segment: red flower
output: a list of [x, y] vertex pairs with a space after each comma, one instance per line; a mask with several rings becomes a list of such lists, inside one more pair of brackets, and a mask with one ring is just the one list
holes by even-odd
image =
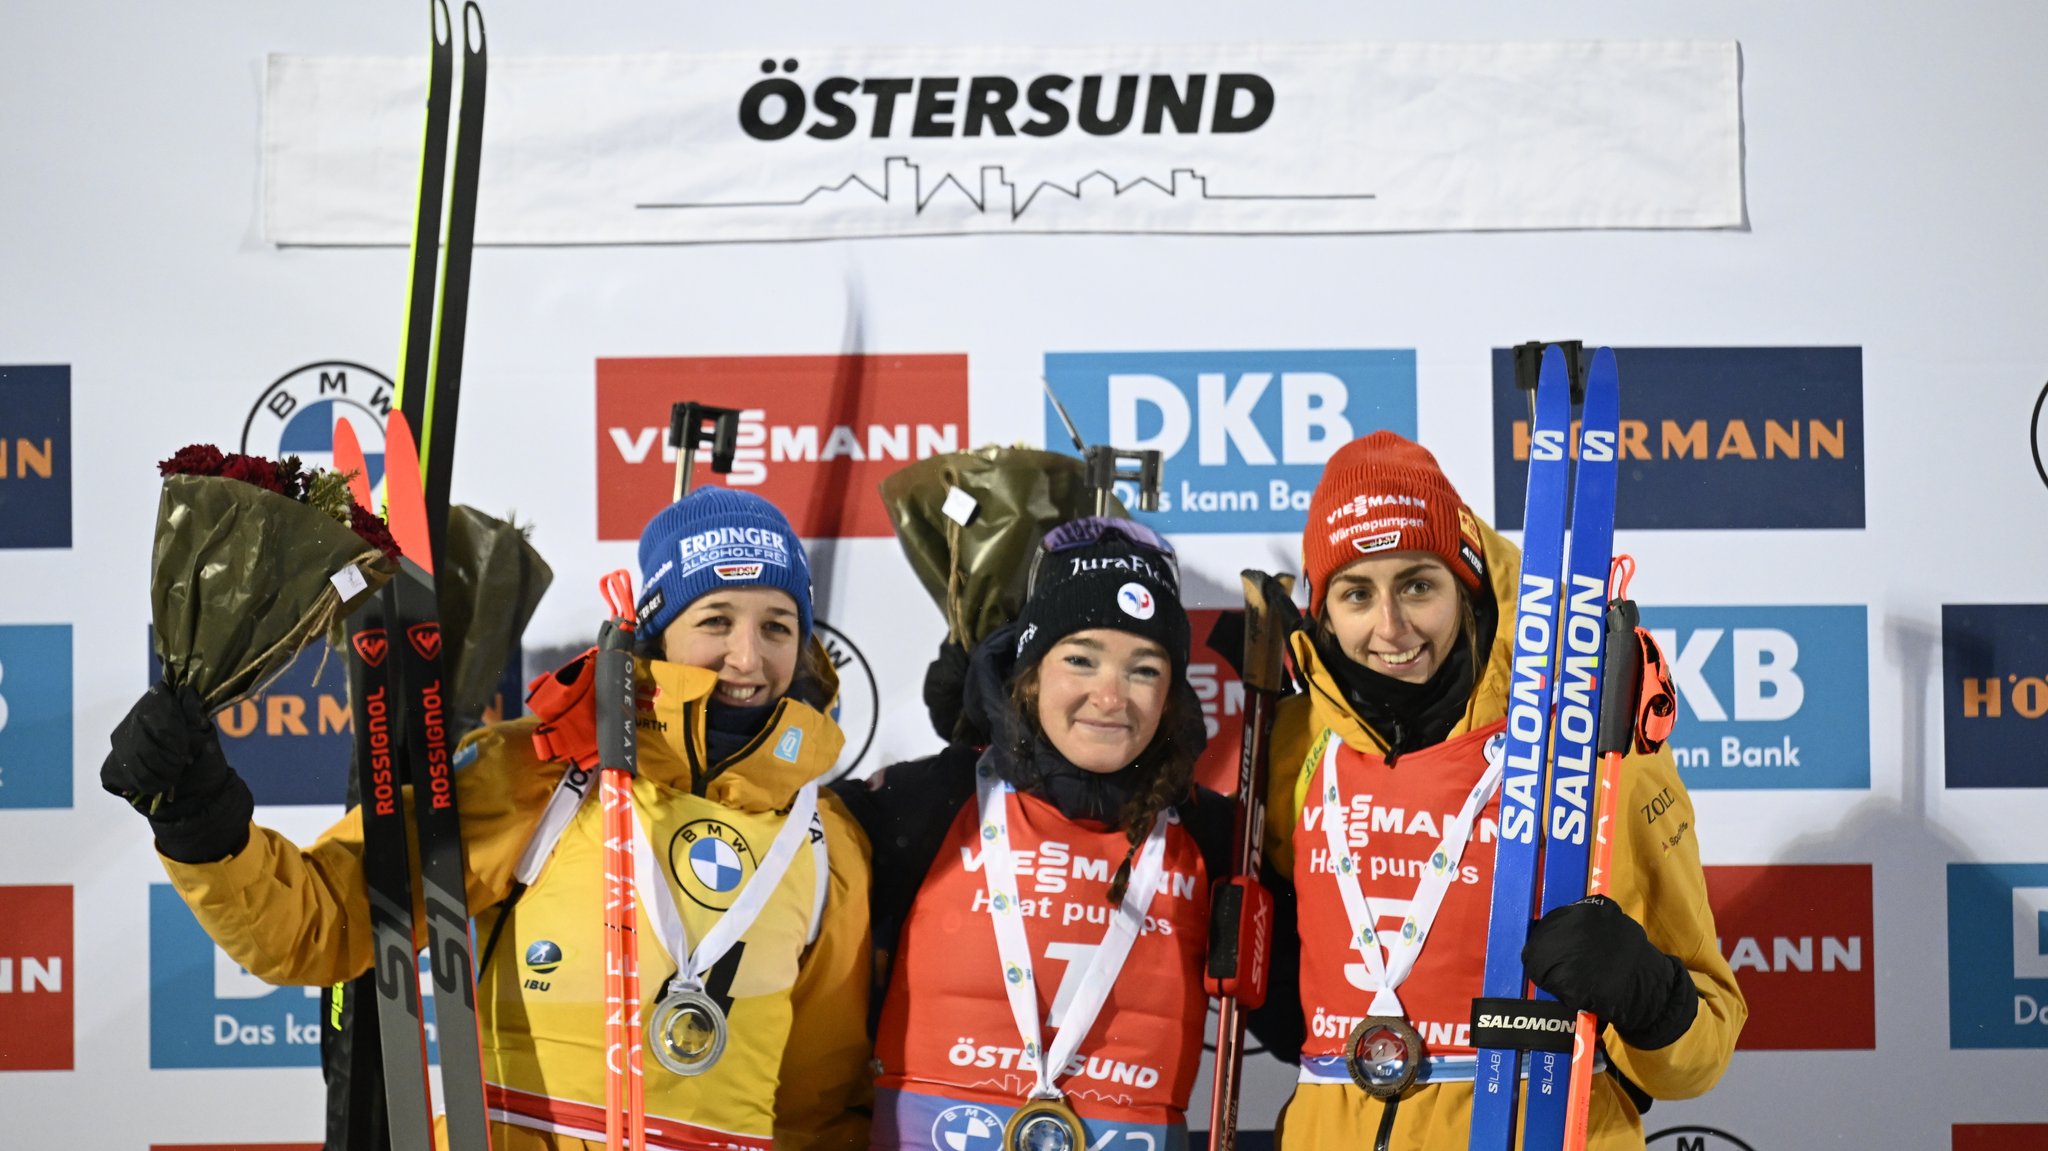
[[295, 493], [289, 492], [280, 478], [278, 465], [273, 461], [261, 457], [238, 454], [226, 456], [219, 475], [252, 484], [277, 494], [295, 497]]
[[168, 459], [159, 462], [160, 474], [164, 476], [181, 475], [220, 476], [224, 460], [223, 454], [211, 444], [193, 444], [181, 449]]
[[395, 561], [400, 557], [400, 549], [384, 521], [365, 509], [360, 504], [350, 503], [351, 528], [367, 542], [378, 548], [389, 558]]

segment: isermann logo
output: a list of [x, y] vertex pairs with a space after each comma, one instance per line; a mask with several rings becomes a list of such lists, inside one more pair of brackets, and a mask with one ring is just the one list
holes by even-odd
[[597, 362], [598, 529], [601, 540], [637, 539], [644, 524], [670, 501], [677, 453], [666, 445], [670, 406], [681, 397], [741, 411], [732, 472], [719, 477], [709, 471], [710, 452], [697, 452], [694, 484], [713, 483], [755, 492], [778, 505], [801, 538], [891, 537], [894, 527], [875, 490], [884, 478], [911, 462], [960, 450], [965, 445], [968, 411], [965, 355], [851, 355], [602, 359]]
[[1526, 395], [1517, 386], [1511, 349], [1494, 349], [1494, 458], [1496, 527], [1520, 530], [1529, 457], [1556, 458], [1568, 452], [1585, 459], [1614, 458], [1629, 470], [1628, 495], [1617, 505], [1617, 528], [1686, 529], [1860, 528], [1865, 524], [1861, 348], [1669, 347], [1615, 349], [1628, 404], [1612, 441], [1597, 435], [1581, 446], [1577, 429], [1562, 442], [1533, 443]]
[[812, 140], [837, 140], [859, 133], [870, 138], [1055, 137], [1074, 129], [1091, 136], [1114, 136], [1135, 128], [1139, 134], [1240, 134], [1255, 131], [1269, 120], [1275, 105], [1274, 86], [1260, 74], [1246, 72], [1134, 75], [1041, 75], [1029, 78], [1001, 75], [856, 78], [830, 75], [808, 87], [794, 78], [801, 64], [796, 58], [762, 60], [763, 78], [743, 91], [737, 109], [741, 129], [758, 141], [780, 141], [801, 131]]

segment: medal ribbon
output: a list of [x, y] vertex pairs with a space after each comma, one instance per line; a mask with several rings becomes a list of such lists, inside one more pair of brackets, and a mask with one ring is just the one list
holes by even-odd
[[1344, 741], [1330, 737], [1320, 766], [1322, 785], [1322, 819], [1331, 860], [1331, 870], [1352, 928], [1351, 939], [1377, 989], [1368, 1011], [1373, 1015], [1406, 1016], [1395, 990], [1410, 973], [1457, 870], [1480, 812], [1497, 789], [1503, 773], [1502, 756], [1489, 754], [1487, 767], [1423, 868], [1423, 874], [1397, 937], [1383, 949], [1363, 886], [1363, 878], [1347, 847], [1348, 819], [1337, 777], [1337, 758]]
[[1053, 1080], [1075, 1054], [1094, 1023], [1146, 919], [1148, 910], [1163, 877], [1163, 859], [1169, 812], [1163, 810], [1156, 817], [1135, 863], [1122, 903], [1112, 915], [1101, 942], [1057, 1026], [1058, 1031], [1049, 1053], [1044, 1053], [1030, 947], [1023, 922], [1007, 824], [1009, 787], [985, 764], [978, 769], [977, 790], [981, 828], [983, 870], [1007, 997], [1029, 1062], [1035, 1065], [1037, 1085], [1030, 1097], [1040, 1099], [1062, 1098]]
[[702, 991], [705, 976], [756, 919], [773, 894], [816, 821], [818, 786], [815, 780], [804, 785], [761, 862], [732, 904], [694, 950], [690, 948], [681, 916], [667, 881], [652, 882], [652, 899], [647, 891], [649, 878], [665, 874], [656, 865], [646, 831], [637, 817], [634, 822], [634, 847], [636, 855], [636, 886], [641, 906], [648, 910], [662, 945], [678, 968], [671, 981], [690, 991]]

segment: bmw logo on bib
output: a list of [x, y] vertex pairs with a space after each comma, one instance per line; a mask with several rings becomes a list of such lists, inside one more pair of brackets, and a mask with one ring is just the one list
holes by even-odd
[[931, 1144], [938, 1151], [999, 1151], [1002, 1145], [1003, 1121], [990, 1109], [972, 1104], [961, 1104], [944, 1109], [933, 1123]]
[[677, 832], [669, 847], [670, 866], [682, 891], [700, 906], [720, 912], [728, 909], [759, 864], [746, 837], [726, 822], [708, 819], [691, 822]]

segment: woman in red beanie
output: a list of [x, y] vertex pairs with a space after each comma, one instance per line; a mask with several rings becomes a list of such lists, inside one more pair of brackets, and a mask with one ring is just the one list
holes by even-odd
[[[1518, 550], [1473, 516], [1426, 449], [1385, 430], [1347, 444], [1332, 457], [1313, 496], [1303, 540], [1311, 619], [1291, 644], [1311, 690], [1280, 703], [1273, 732], [1265, 843], [1269, 863], [1296, 888], [1301, 946], [1300, 995], [1305, 1027], [1299, 1084], [1280, 1121], [1282, 1147], [1466, 1148], [1476, 1056], [1469, 1030], [1471, 1000], [1480, 995], [1499, 805], [1497, 761], [1505, 721]], [[1619, 819], [1608, 898], [1569, 904], [1532, 925], [1524, 961], [1531, 979], [1571, 1007], [1593, 1011], [1605, 1022], [1603, 1072], [1595, 1077], [1588, 1146], [1605, 1150], [1644, 1147], [1640, 1115], [1653, 1098], [1685, 1098], [1708, 1090], [1726, 1067], [1747, 1008], [1717, 945], [1686, 792], [1668, 751], [1631, 757], [1623, 773], [1623, 813], [1666, 793], [1672, 802], [1654, 833], [1635, 819]]]

